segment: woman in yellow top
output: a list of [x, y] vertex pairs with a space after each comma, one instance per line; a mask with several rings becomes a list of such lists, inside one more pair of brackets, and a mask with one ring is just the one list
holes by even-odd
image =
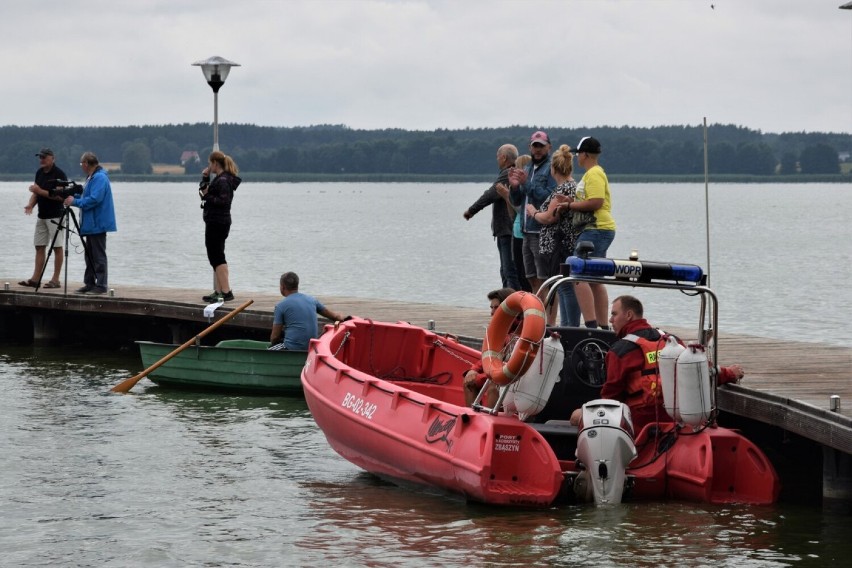
[[[576, 198], [568, 205], [577, 219], [587, 218], [587, 222], [577, 240], [577, 244], [586, 241], [594, 244], [594, 250], [590, 256], [602, 258], [606, 257], [608, 248], [615, 238], [616, 225], [611, 213], [611, 195], [607, 177], [603, 169], [598, 163], [601, 147], [599, 141], [592, 137], [583, 137], [574, 151], [578, 160], [578, 165], [584, 169], [585, 173], [576, 190]], [[606, 289], [603, 284], [577, 283], [575, 289], [577, 298], [586, 326], [592, 328], [596, 327], [607, 328], [609, 303]]]

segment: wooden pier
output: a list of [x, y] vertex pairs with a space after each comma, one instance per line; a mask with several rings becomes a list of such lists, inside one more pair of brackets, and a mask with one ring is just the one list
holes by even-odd
[[[719, 340], [719, 356], [721, 365], [737, 363], [744, 367], [747, 377], [739, 384], [718, 388], [717, 405], [723, 412], [757, 421], [813, 441], [840, 454], [826, 454], [826, 467], [835, 467], [836, 473], [829, 485], [852, 499], [852, 471], [852, 349], [818, 344], [727, 334], [722, 330]], [[10, 282], [9, 290], [0, 289], [0, 337], [12, 337], [23, 320], [31, 322], [32, 338], [49, 339], [59, 333], [68, 333], [66, 326], [56, 324], [59, 320], [112, 319], [121, 323], [130, 340], [140, 339], [183, 342], [208, 325], [202, 311], [206, 305], [200, 298], [209, 291], [117, 285], [114, 295], [95, 296], [72, 293], [80, 284], [69, 285], [67, 296], [62, 289], [35, 289], [18, 286], [15, 280], [0, 278], [0, 283]], [[481, 309], [360, 298], [316, 296], [333, 311], [381, 321], [406, 321], [414, 325], [429, 327], [455, 335], [470, 345], [478, 345], [490, 318], [485, 300]], [[271, 328], [273, 307], [281, 298], [277, 292], [251, 293], [237, 291], [237, 299], [225, 305], [219, 311], [231, 309], [252, 298], [253, 304], [229, 322], [232, 332], [251, 333], [256, 338], [267, 338]], [[161, 337], [164, 321], [171, 337]], [[155, 327], [160, 330], [160, 337], [153, 337]], [[833, 409], [832, 396], [837, 404]]]

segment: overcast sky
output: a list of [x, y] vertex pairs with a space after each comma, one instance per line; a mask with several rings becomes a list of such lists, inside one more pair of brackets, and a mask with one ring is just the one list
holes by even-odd
[[531, 125], [560, 127], [694, 125], [702, 122], [735, 124], [767, 132], [826, 131], [852, 133], [852, 10], [837, 9], [848, 0], [564, 0], [560, 1], [408, 0], [289, 1], [283, 0], [140, 0], [134, 1], [4, 0], [0, 6], [2, 71], [0, 125], [113, 126], [213, 122], [213, 94], [194, 62], [215, 55], [237, 62], [219, 96], [219, 121], [275, 126], [342, 124], [359, 129], [393, 128], [422, 129]]

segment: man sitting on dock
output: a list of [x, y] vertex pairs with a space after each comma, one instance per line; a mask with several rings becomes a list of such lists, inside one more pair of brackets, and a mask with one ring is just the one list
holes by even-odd
[[275, 307], [269, 350], [307, 350], [310, 339], [318, 337], [318, 328], [317, 313], [331, 321], [340, 321], [344, 319], [341, 315], [330, 310], [313, 297], [299, 292], [299, 276], [293, 272], [286, 272], [280, 276], [280, 291], [284, 298]]

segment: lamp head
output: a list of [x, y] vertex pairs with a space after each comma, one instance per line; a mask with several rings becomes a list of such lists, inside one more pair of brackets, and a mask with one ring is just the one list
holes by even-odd
[[231, 67], [240, 66], [240, 64], [230, 61], [218, 56], [214, 56], [206, 60], [201, 60], [191, 64], [194, 66], [200, 66], [206, 80], [216, 94], [224, 83], [229, 73]]

